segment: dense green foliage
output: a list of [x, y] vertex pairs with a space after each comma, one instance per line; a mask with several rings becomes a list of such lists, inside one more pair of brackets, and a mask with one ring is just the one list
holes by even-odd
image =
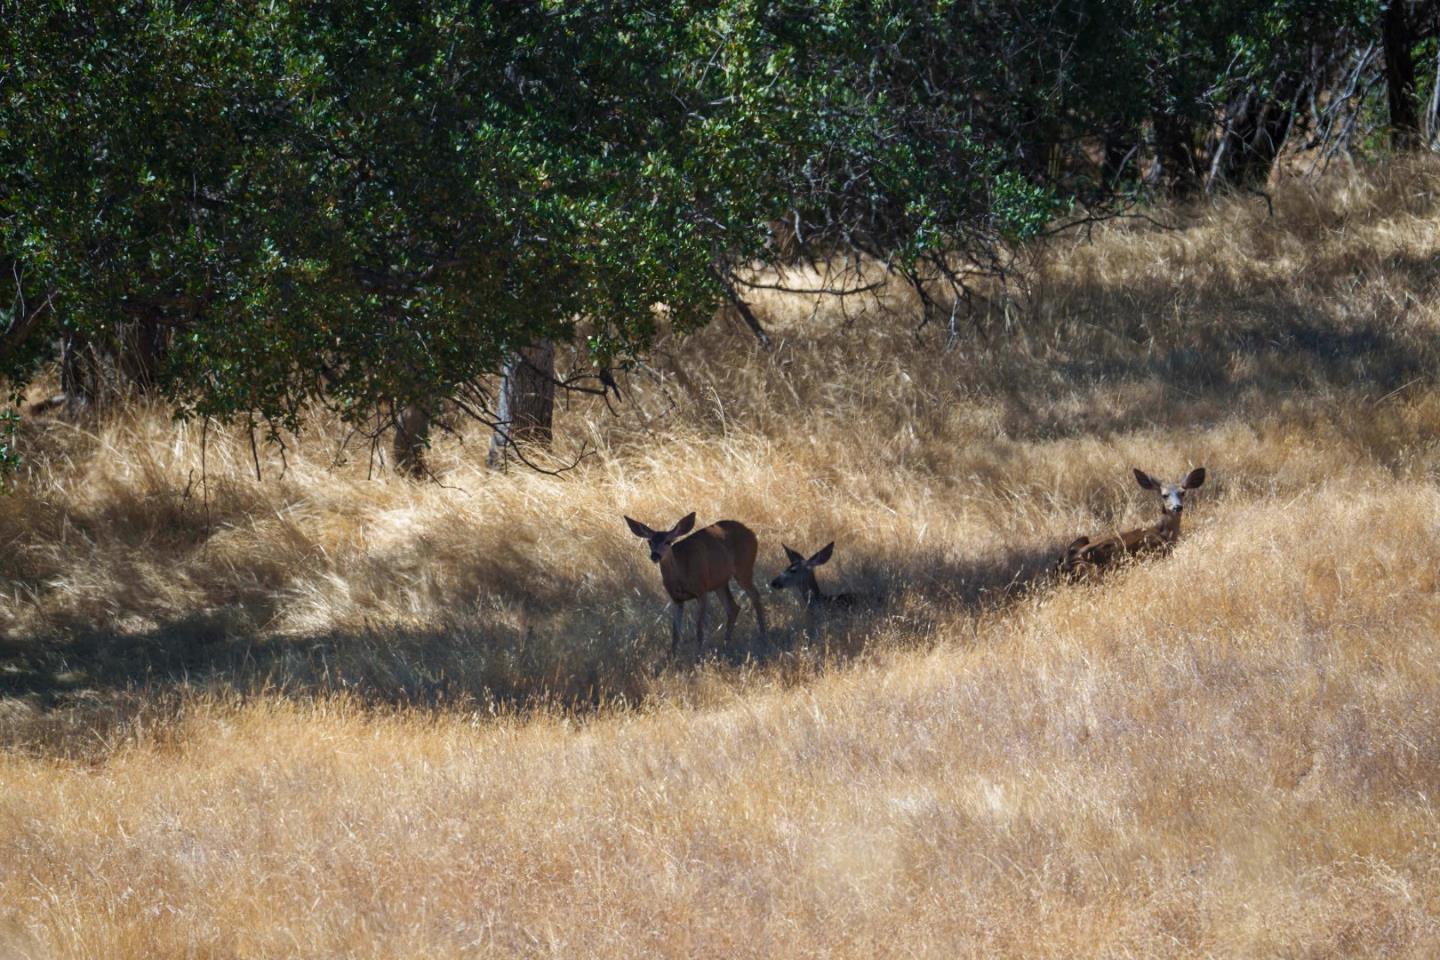
[[5, 6], [0, 42], [0, 257], [16, 288], [0, 316], [0, 374], [20, 384], [62, 337], [95, 349], [190, 413], [298, 427], [304, 403], [320, 398], [360, 423], [394, 404], [451, 396], [538, 338], [585, 342], [596, 367], [645, 352], [662, 318], [682, 331], [707, 321], [738, 266], [770, 255], [765, 224], [788, 214], [811, 255], [855, 249], [959, 289], [966, 269], [997, 270], [1011, 245], [1035, 236], [1076, 204], [1098, 213], [1142, 181], [1196, 184], [1206, 166], [1238, 181], [1266, 172], [1300, 105], [1378, 16], [1374, 0], [1243, 0], [1233, 3], [833, 0], [421, 2], [86, 4], [39, 0]]
[[417, 10], [402, 5], [240, 6], [220, 3], [97, 12], [50, 8], [13, 36], [16, 83], [6, 84], [7, 165], [18, 174], [6, 199], [4, 243], [19, 246], [33, 286], [63, 291], [56, 317], [90, 337], [114, 336], [117, 321], [157, 325], [172, 333], [159, 380], [185, 408], [216, 416], [252, 411], [294, 426], [303, 399], [320, 395], [360, 416], [378, 400], [444, 394], [453, 384], [493, 368], [504, 350], [540, 336], [563, 336], [582, 317], [605, 353], [642, 346], [654, 330], [652, 305], [664, 302], [677, 322], [693, 323], [713, 299], [707, 273], [713, 239], [698, 220], [686, 174], [705, 167], [697, 133], [639, 65], [666, 53], [642, 29], [647, 12], [615, 17], [561, 7]]

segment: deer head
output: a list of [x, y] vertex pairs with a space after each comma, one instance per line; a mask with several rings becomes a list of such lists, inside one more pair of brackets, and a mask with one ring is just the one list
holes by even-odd
[[659, 564], [668, 553], [674, 543], [689, 533], [695, 524], [696, 516], [694, 511], [684, 517], [668, 530], [657, 531], [625, 515], [624, 519], [635, 536], [645, 539], [649, 545], [651, 561]]
[[833, 554], [834, 545], [832, 541], [807, 559], [801, 554], [787, 546], [781, 545], [790, 564], [769, 583], [772, 589], [779, 590], [794, 586], [811, 592], [818, 593], [813, 571], [817, 567], [827, 562]]
[[1192, 470], [1178, 484], [1163, 484], [1137, 468], [1133, 471], [1139, 487], [1159, 493], [1163, 513], [1168, 517], [1178, 517], [1183, 511], [1185, 493], [1199, 487], [1204, 483], [1206, 472], [1203, 467]]

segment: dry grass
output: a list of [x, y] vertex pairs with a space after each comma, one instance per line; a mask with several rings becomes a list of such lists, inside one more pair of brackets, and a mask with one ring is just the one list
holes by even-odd
[[[367, 478], [363, 454], [336, 467], [337, 432], [318, 429], [256, 483], [245, 442], [212, 430], [201, 477], [200, 432], [144, 410], [93, 428], [32, 424], [30, 474], [0, 505], [0, 957], [461, 956], [1436, 956], [1440, 943], [1440, 592], [1439, 388], [1440, 166], [1413, 164], [1277, 191], [1274, 219], [1253, 199], [1188, 213], [1184, 230], [1116, 224], [1037, 263], [1012, 315], [992, 314], [952, 352], [899, 292], [845, 306], [774, 295], [761, 306], [781, 345], [764, 355], [726, 324], [664, 348], [654, 376], [634, 375], [620, 417], [581, 403], [562, 414], [561, 435], [599, 454], [564, 478], [485, 473], [482, 436], [443, 440], [432, 457], [448, 488]], [[689, 510], [748, 522], [761, 538], [761, 575], [781, 568], [780, 541], [804, 550], [839, 541], [821, 582], [874, 598], [856, 612], [808, 624], [791, 598], [765, 593], [775, 636], [757, 645], [745, 610], [733, 649], [706, 663], [670, 662], [657, 575], [618, 515], [666, 524]], [[1127, 477], [1131, 464], [1168, 475], [1201, 463], [1210, 469], [1176, 553], [1087, 586], [1056, 585], [1043, 571], [1071, 535], [1149, 519], [1154, 509]]]

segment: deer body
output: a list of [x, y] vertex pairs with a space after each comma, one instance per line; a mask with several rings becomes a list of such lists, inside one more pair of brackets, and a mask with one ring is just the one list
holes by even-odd
[[1178, 484], [1161, 484], [1139, 469], [1134, 470], [1137, 483], [1144, 489], [1155, 491], [1161, 496], [1162, 516], [1154, 526], [1113, 534], [1096, 540], [1083, 536], [1069, 544], [1058, 564], [1060, 573], [1084, 577], [1094, 576], [1124, 557], [1168, 552], [1179, 538], [1184, 494], [1202, 485], [1205, 479], [1205, 468], [1194, 469]]
[[736, 580], [749, 597], [755, 609], [759, 635], [763, 639], [766, 629], [759, 593], [753, 582], [754, 565], [758, 551], [758, 541], [750, 529], [739, 522], [727, 520], [717, 522], [686, 537], [696, 520], [692, 512], [669, 530], [658, 532], [628, 517], [626, 521], [635, 535], [647, 540], [651, 550], [651, 558], [660, 568], [662, 583], [672, 603], [672, 656], [676, 653], [686, 601], [697, 600], [696, 631], [698, 649], [703, 649], [704, 625], [708, 593], [717, 592], [726, 611], [725, 642], [730, 641], [739, 607], [729, 589], [729, 580]]

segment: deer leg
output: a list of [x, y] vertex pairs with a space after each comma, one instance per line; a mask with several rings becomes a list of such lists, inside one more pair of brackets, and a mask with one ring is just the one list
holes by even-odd
[[676, 656], [681, 629], [683, 621], [683, 603], [679, 602], [672, 602], [672, 647], [671, 651], [672, 659]]
[[703, 649], [704, 635], [704, 622], [707, 605], [708, 594], [703, 592], [698, 595], [698, 603], [696, 621], [697, 651], [697, 658]]
[[721, 586], [719, 593], [725, 609], [726, 618], [725, 639], [726, 647], [730, 645], [734, 625], [738, 616], [739, 606], [730, 590], [729, 584]]
[[764, 641], [767, 631], [760, 595], [751, 578], [740, 582], [742, 588], [749, 598], [753, 606], [757, 620], [758, 628], [758, 640]]

